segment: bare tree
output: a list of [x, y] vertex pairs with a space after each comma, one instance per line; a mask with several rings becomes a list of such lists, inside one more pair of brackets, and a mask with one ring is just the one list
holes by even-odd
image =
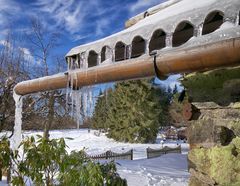
[[[30, 42], [32, 46], [33, 53], [35, 57], [42, 66], [40, 73], [38, 73], [38, 76], [47, 76], [51, 74], [51, 72], [54, 73], [61, 69], [61, 65], [64, 64], [59, 57], [55, 57], [55, 59], [51, 60], [53, 49], [58, 46], [59, 34], [55, 32], [50, 31], [45, 28], [39, 19], [33, 18], [31, 21], [31, 33], [27, 37]], [[56, 90], [54, 91], [50, 91], [41, 93], [41, 104], [38, 105], [38, 109], [45, 118], [44, 129], [44, 137], [47, 138], [49, 137], [49, 131], [51, 128], [55, 116], [59, 114], [59, 110], [65, 110], [65, 98], [63, 90]], [[55, 68], [50, 66], [50, 62], [55, 65]], [[56, 108], [56, 104], [61, 107]], [[37, 71], [39, 72], [39, 67]]]
[[1, 104], [0, 111], [0, 132], [2, 131], [4, 126], [6, 126], [6, 124], [11, 127], [11, 128], [7, 128], [11, 130], [14, 122], [14, 113], [15, 109], [13, 97], [12, 98], [13, 93], [13, 89], [15, 85], [19, 82], [23, 80], [29, 79], [28, 70], [29, 66], [27, 61], [25, 59], [23, 50], [21, 50], [21, 48], [15, 46], [16, 40], [13, 36], [9, 33], [3, 44], [1, 45], [0, 52], [0, 106]]
[[[15, 108], [15, 104], [13, 98], [13, 90], [15, 85], [20, 81], [27, 79], [29, 79], [28, 70], [29, 65], [25, 58], [24, 51], [20, 47], [16, 47], [15, 43], [19, 41], [9, 33], [4, 41], [0, 47], [0, 107], [0, 133], [3, 129], [7, 129], [13, 131], [9, 138], [13, 135], [14, 118]], [[0, 162], [0, 181], [2, 177], [2, 162]], [[8, 179], [10, 174], [8, 170]]]

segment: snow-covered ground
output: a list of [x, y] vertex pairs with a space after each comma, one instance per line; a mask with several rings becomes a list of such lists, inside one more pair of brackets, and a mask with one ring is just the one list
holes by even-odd
[[[146, 159], [146, 147], [157, 148], [161, 148], [163, 144], [160, 144], [161, 139], [159, 134], [157, 141], [156, 139], [156, 144], [140, 144], [120, 143], [108, 138], [103, 134], [99, 136], [94, 135], [95, 130], [88, 133], [88, 130], [83, 129], [81, 130], [57, 130], [50, 133], [51, 138], [59, 138], [63, 137], [65, 138], [69, 137], [74, 139], [72, 140], [65, 139], [68, 146], [68, 151], [70, 152], [73, 150], [80, 150], [85, 147], [88, 154], [98, 154], [106, 151], [111, 150], [115, 152], [124, 152], [133, 149], [133, 161], [127, 160], [120, 160], [116, 161], [121, 165], [118, 165], [118, 171], [121, 176], [127, 179], [129, 186], [179, 186], [188, 185], [189, 174], [187, 170], [187, 160], [188, 144], [184, 143], [181, 141], [165, 141], [163, 146], [175, 147], [179, 144], [181, 144], [183, 150], [182, 154], [170, 154], [164, 155], [158, 158]], [[25, 131], [23, 134], [24, 137], [33, 135], [42, 134], [42, 132]], [[0, 182], [0, 186], [4, 184]]]
[[188, 185], [189, 174], [187, 171], [187, 155], [175, 154], [168, 154], [157, 158], [131, 161], [117, 161], [122, 165], [118, 167], [118, 171], [122, 177], [126, 178], [129, 186], [183, 186]]

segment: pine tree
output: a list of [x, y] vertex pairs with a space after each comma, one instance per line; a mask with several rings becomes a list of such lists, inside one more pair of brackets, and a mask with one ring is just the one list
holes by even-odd
[[94, 128], [102, 128], [106, 130], [109, 137], [113, 138], [119, 141], [132, 142], [151, 142], [155, 141], [159, 127], [166, 124], [166, 119], [167, 107], [169, 103], [167, 94], [162, 88], [158, 87], [153, 87], [152, 83], [148, 80], [139, 80], [135, 81], [130, 81], [118, 83], [115, 86], [114, 90], [108, 91], [108, 95], [106, 100], [106, 94], [98, 99], [93, 117]]

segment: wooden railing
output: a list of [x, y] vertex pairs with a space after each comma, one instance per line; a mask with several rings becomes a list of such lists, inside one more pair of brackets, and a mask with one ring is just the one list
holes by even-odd
[[148, 160], [150, 158], [160, 157], [162, 155], [170, 153], [181, 153], [181, 145], [177, 146], [176, 148], [172, 148], [165, 146], [164, 148], [160, 149], [153, 149], [149, 147], [147, 149], [147, 156]]
[[118, 159], [125, 160], [133, 160], [133, 149], [132, 149], [128, 151], [123, 153], [117, 153], [113, 152], [110, 150], [105, 152], [101, 154], [95, 155], [88, 155], [86, 156], [93, 160], [107, 160], [105, 159], [112, 160], [120, 160]]

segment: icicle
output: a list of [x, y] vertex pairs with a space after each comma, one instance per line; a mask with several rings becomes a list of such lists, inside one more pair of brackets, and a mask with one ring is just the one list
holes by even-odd
[[77, 124], [77, 128], [79, 129], [81, 122], [82, 124], [82, 119], [81, 114], [82, 116], [81, 109], [81, 91], [80, 89], [77, 93], [76, 99], [75, 102], [75, 106], [76, 110], [75, 117]]
[[115, 62], [115, 49], [116, 48], [112, 49], [112, 61]]
[[240, 25], [240, 12], [239, 12], [236, 19], [236, 26]]
[[172, 37], [173, 37], [172, 33], [168, 33], [170, 34], [167, 34], [166, 39], [166, 47], [172, 47]]
[[92, 88], [90, 85], [88, 88], [88, 115], [89, 117], [92, 115], [93, 101]]
[[130, 44], [127, 48], [128, 50], [127, 51], [128, 59], [132, 58], [131, 57], [132, 48], [132, 44]]
[[128, 48], [125, 44], [124, 53], [124, 60], [128, 58], [127, 57]]
[[87, 99], [88, 95], [86, 89], [87, 88], [83, 88], [82, 97], [82, 101], [83, 115], [83, 119], [86, 119], [87, 113]]
[[70, 91], [71, 103], [71, 107], [72, 117], [74, 114], [74, 110], [73, 109], [74, 103], [73, 99], [74, 101], [74, 97], [73, 93], [74, 95], [74, 90], [72, 89], [74, 89], [73, 85], [74, 77], [71, 73], [70, 78], [71, 76], [70, 81]]
[[[73, 71], [74, 67], [74, 65], [77, 61], [79, 59], [76, 59], [76, 61], [71, 60], [69, 64], [69, 70], [68, 68], [69, 78], [68, 89], [67, 96], [67, 100], [71, 99], [71, 104], [69, 104], [71, 107], [71, 112], [72, 118], [76, 121], [77, 125], [78, 129], [82, 123], [83, 124], [85, 119], [92, 115], [94, 103], [93, 102], [93, 96], [92, 87], [84, 87], [78, 90], [77, 91], [75, 86], [78, 84], [77, 74]], [[85, 58], [84, 59], [84, 54], [80, 54], [80, 66], [82, 67], [84, 66], [83, 70], [87, 70], [87, 62]]]
[[110, 62], [111, 64], [113, 61], [113, 52], [110, 47], [107, 47], [106, 50], [106, 55], [105, 53], [106, 56], [106, 60], [107, 58]]
[[101, 54], [102, 53], [98, 54], [97, 59], [97, 65], [100, 65], [101, 63]]
[[[19, 146], [22, 140], [22, 135], [21, 137], [22, 129], [22, 96], [16, 94], [14, 90], [13, 95], [13, 96], [15, 103], [15, 119], [13, 135], [11, 140], [10, 147], [13, 151], [19, 150]], [[12, 176], [17, 176], [15, 171], [14, 171], [17, 167], [16, 163], [14, 162], [12, 162], [11, 173], [12, 171]]]
[[68, 79], [67, 80], [66, 91], [66, 107], [68, 107], [68, 103], [69, 89], [69, 80], [70, 82], [69, 71], [70, 61], [68, 57], [67, 59], [67, 64], [68, 62], [67, 66], [68, 70], [67, 68], [68, 77], [67, 75]]
[[149, 52], [149, 45], [150, 41], [149, 40], [145, 40], [145, 54], [148, 54]]
[[80, 69], [83, 69], [84, 67], [84, 56], [82, 52], [80, 55]]
[[200, 24], [198, 27], [197, 33], [197, 37], [202, 36], [203, 24]]
[[14, 132], [12, 138], [11, 145], [11, 149], [13, 150], [17, 150], [22, 140], [21, 136], [22, 128], [22, 96], [16, 94], [14, 90], [13, 96], [15, 103], [16, 108], [15, 109], [15, 117]]
[[72, 91], [71, 87], [72, 81], [71, 76], [72, 78], [71, 74], [72, 66], [72, 59], [70, 58], [68, 58], [68, 69], [67, 71], [68, 75], [68, 79], [67, 83], [66, 87], [67, 85], [66, 92], [66, 105], [67, 109], [69, 105], [69, 98], [71, 95]]
[[75, 90], [73, 90], [72, 95], [72, 101], [73, 99], [72, 106], [72, 116], [74, 120], [75, 120], [77, 124], [77, 128], [79, 128], [80, 123], [78, 113], [79, 115], [80, 110], [79, 112], [80, 105], [79, 100], [79, 92]]

